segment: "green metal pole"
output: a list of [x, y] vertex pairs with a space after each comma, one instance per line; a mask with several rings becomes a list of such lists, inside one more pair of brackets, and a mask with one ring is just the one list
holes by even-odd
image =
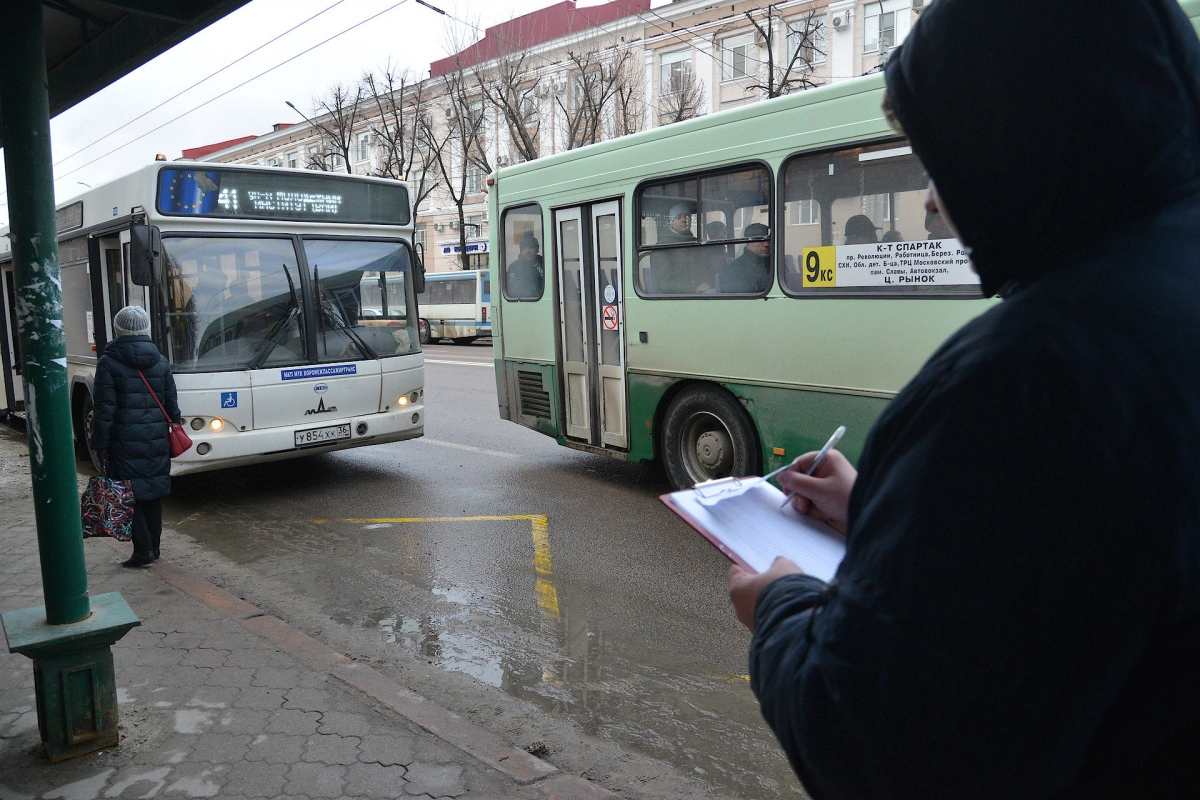
[[31, 474], [47, 620], [51, 625], [78, 622], [90, 614], [76, 472], [63, 325], [62, 296], [57, 242], [42, 9], [41, 0], [3, 0], [0, 4], [0, 29], [4, 30], [6, 51], [0, 62], [0, 109], [10, 214], [17, 317], [22, 356]]

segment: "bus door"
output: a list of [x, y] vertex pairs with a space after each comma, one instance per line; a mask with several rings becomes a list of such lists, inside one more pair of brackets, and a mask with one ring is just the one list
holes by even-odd
[[616, 201], [555, 211], [560, 319], [559, 327], [567, 435], [597, 446], [616, 449], [628, 449], [625, 374], [624, 306], [621, 256], [620, 205]]

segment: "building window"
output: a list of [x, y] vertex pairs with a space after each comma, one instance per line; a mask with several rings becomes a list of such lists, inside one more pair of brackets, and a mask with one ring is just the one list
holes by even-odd
[[660, 83], [659, 90], [661, 95], [670, 95], [678, 92], [684, 81], [684, 72], [691, 70], [691, 52], [688, 48], [662, 55], [660, 65]]
[[864, 52], [886, 51], [903, 41], [910, 25], [912, 0], [882, 0], [882, 2], [867, 3], [864, 7]]
[[751, 33], [727, 38], [721, 41], [721, 81], [727, 81], [744, 79], [752, 76], [755, 72], [755, 35]]
[[485, 214], [469, 214], [464, 217], [466, 228], [466, 232], [469, 237], [481, 238], [487, 236], [485, 218]]
[[[799, 57], [796, 63], [815, 64], [825, 63], [827, 54], [827, 35], [826, 24], [823, 16], [814, 16], [809, 23], [806, 18], [799, 20], [795, 23], [796, 28], [789, 27], [787, 35], [786, 50], [787, 63], [792, 63], [792, 59], [799, 49]], [[811, 24], [807, 38], [805, 38], [805, 24]]]
[[278, 157], [271, 157], [268, 161], [268, 165], [271, 167], [281, 167], [281, 162]]
[[299, 167], [299, 152], [294, 152], [287, 155], [287, 166], [294, 169]]
[[484, 191], [486, 175], [481, 167], [473, 162], [466, 165], [466, 193], [479, 193]]
[[356, 135], [355, 146], [355, 160], [359, 163], [370, 160], [371, 156], [370, 133], [361, 133]]
[[312, 169], [321, 167], [317, 153], [319, 148], [315, 145], [309, 145], [306, 149], [306, 164], [307, 168]]
[[790, 201], [786, 203], [788, 225], [815, 225], [820, 223], [819, 210], [819, 205], [811, 198]]

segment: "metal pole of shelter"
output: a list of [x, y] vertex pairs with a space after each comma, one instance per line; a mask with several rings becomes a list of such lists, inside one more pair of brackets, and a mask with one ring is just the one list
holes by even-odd
[[48, 757], [53, 763], [119, 744], [113, 644], [141, 622], [118, 592], [108, 593], [89, 599], [83, 541], [68, 381], [53, 182], [42, 0], [0, 0], [0, 24], [8, 48], [0, 64], [0, 112], [9, 197], [16, 314], [21, 346], [31, 477], [45, 605], [0, 614], [9, 650], [33, 660], [39, 732]]
[[39, 0], [5, 0], [0, 5], [0, 28], [5, 31], [6, 53], [0, 61], [0, 108], [9, 204], [17, 315], [22, 357], [32, 483], [47, 622], [54, 625], [80, 621], [90, 614], [76, 471], [63, 322], [62, 294], [58, 256], [42, 4]]

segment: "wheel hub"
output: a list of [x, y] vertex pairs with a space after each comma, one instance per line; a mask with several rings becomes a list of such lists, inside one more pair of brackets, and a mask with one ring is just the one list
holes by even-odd
[[712, 477], [729, 471], [732, 466], [733, 456], [733, 441], [724, 429], [706, 431], [698, 436], [696, 442], [696, 454], [698, 465]]

